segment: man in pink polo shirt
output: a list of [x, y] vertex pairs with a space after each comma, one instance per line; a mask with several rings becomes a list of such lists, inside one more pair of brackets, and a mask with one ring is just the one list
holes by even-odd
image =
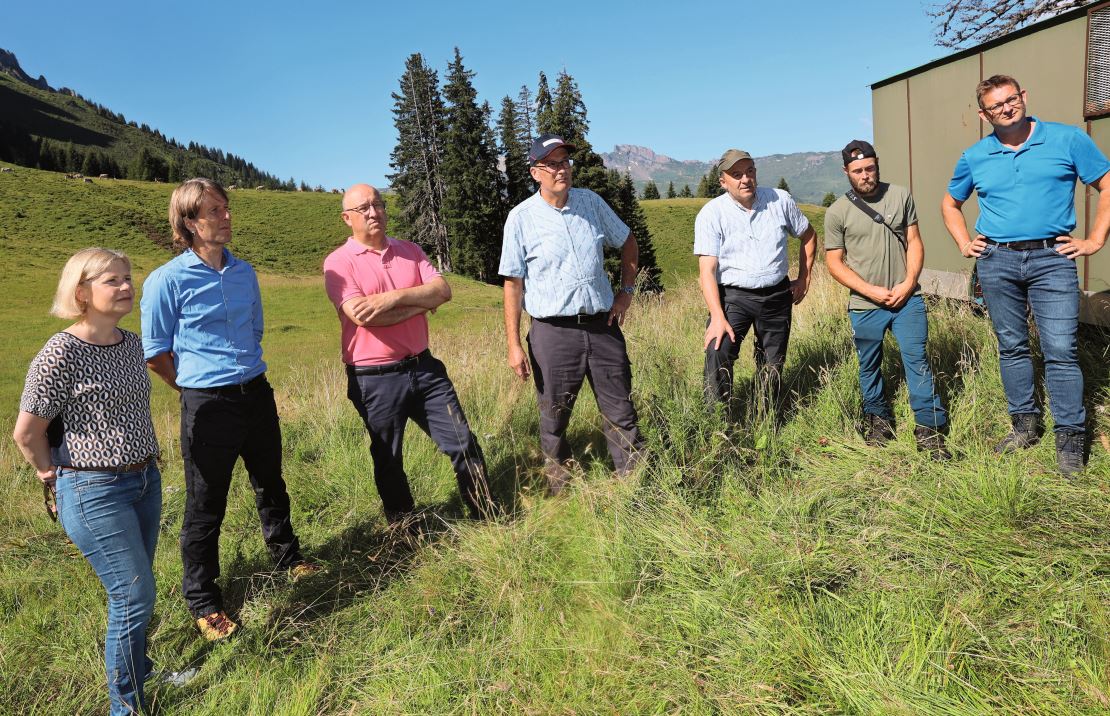
[[337, 310], [341, 326], [341, 348], [348, 378], [348, 395], [370, 434], [375, 481], [390, 525], [411, 524], [405, 519], [415, 510], [403, 463], [402, 447], [405, 427], [410, 417], [452, 461], [462, 498], [473, 517], [487, 516], [492, 508], [481, 447], [469, 427], [443, 363], [429, 352], [427, 313], [451, 299], [451, 289], [417, 245], [386, 236], [387, 213], [380, 193], [372, 186], [361, 184], [351, 187], [343, 196], [342, 220], [351, 228], [352, 236], [325, 259], [323, 266], [327, 293]]

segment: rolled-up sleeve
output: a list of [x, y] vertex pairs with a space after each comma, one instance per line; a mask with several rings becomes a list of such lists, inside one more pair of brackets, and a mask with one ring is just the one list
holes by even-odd
[[144, 359], [149, 360], [158, 355], [172, 351], [178, 316], [176, 293], [171, 279], [161, 271], [155, 271], [144, 281], [140, 303], [141, 327]]

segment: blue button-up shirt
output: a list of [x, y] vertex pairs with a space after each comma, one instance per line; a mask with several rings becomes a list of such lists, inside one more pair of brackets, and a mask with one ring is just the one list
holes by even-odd
[[566, 205], [561, 209], [548, 204], [538, 192], [511, 210], [505, 224], [499, 273], [504, 276], [524, 279], [524, 308], [534, 318], [600, 313], [611, 309], [614, 296], [604, 265], [604, 247], [621, 248], [630, 235], [629, 229], [601, 197], [587, 189], [571, 188]]
[[167, 351], [173, 351], [178, 385], [188, 388], [208, 388], [245, 383], [267, 370], [262, 355], [263, 318], [260, 291], [256, 275], [250, 264], [236, 258], [225, 248], [223, 270], [215, 271], [189, 249], [152, 272], [144, 283], [140, 305], [144, 356], [148, 360]]
[[975, 228], [977, 233], [1000, 242], [1043, 239], [1067, 235], [1076, 228], [1074, 194], [1077, 177], [1089, 185], [1110, 171], [1110, 163], [1090, 138], [1078, 128], [1060, 123], [1041, 121], [1032, 116], [1035, 123], [1032, 134], [1017, 151], [1003, 145], [993, 132], [965, 151], [957, 164], [947, 192], [958, 201], [966, 201], [973, 191], [977, 193], [980, 212]]
[[808, 220], [788, 193], [777, 189], [758, 187], [752, 209], [746, 209], [726, 193], [711, 200], [699, 212], [695, 221], [694, 254], [700, 256], [718, 257], [717, 278], [718, 284], [751, 289], [773, 286], [786, 278], [789, 266], [787, 234], [798, 238], [810, 228]]

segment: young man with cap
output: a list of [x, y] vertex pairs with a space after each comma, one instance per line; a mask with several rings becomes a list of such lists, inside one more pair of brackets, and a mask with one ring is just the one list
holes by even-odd
[[472, 517], [489, 516], [491, 505], [482, 450], [468, 424], [444, 365], [430, 353], [427, 313], [451, 299], [451, 289], [417, 245], [386, 236], [387, 218], [384, 201], [376, 188], [358, 183], [343, 195], [341, 216], [353, 234], [326, 258], [323, 265], [325, 289], [338, 314], [341, 327], [341, 351], [348, 382], [347, 394], [370, 435], [374, 478], [388, 522], [413, 532], [418, 525], [408, 520], [415, 506], [404, 468], [402, 451], [405, 428], [410, 417], [452, 461], [460, 493]]
[[[1083, 376], [1078, 362], [1077, 339], [1080, 290], [1075, 259], [1095, 253], [1105, 244], [1110, 225], [1110, 163], [1091, 139], [1077, 127], [1040, 120], [1026, 114], [1026, 93], [1012, 76], [994, 75], [976, 87], [980, 118], [995, 130], [965, 151], [958, 162], [941, 207], [945, 225], [965, 257], [976, 259], [976, 269], [999, 346], [1000, 371], [1011, 420], [1011, 430], [995, 448], [1000, 454], [1030, 447], [1038, 441], [1038, 411], [1034, 403], [1034, 373], [1030, 350], [1027, 317], [1030, 311], [1036, 323], [1045, 366], [1045, 382], [1053, 415], [1058, 469], [1066, 478], [1084, 469], [1086, 418], [1083, 402]], [[1085, 240], [1069, 236], [1077, 226], [1073, 195], [1077, 178], [1100, 191], [1095, 219]], [[973, 239], [966, 226], [961, 207], [974, 191], [978, 197], [980, 211]]]
[[[733, 383], [733, 366], [739, 354], [740, 344], [749, 328], [754, 328], [756, 360], [760, 382], [766, 387], [772, 408], [776, 410], [791, 326], [792, 306], [802, 301], [808, 291], [815, 253], [816, 233], [791, 196], [783, 190], [758, 187], [756, 165], [748, 152], [729, 148], [717, 164], [724, 193], [705, 204], [696, 216], [693, 253], [698, 256], [700, 289], [710, 314], [704, 336], [706, 397], [712, 402], [729, 404]], [[789, 280], [788, 235], [800, 239], [800, 258], [797, 280]]]
[[319, 571], [319, 567], [303, 558], [291, 522], [289, 496], [282, 475], [281, 433], [273, 390], [267, 380], [262, 355], [263, 319], [260, 289], [252, 266], [230, 254], [231, 218], [226, 191], [215, 181], [196, 177], [177, 186], [171, 198], [169, 215], [175, 246], [183, 253], [153, 271], [145, 281], [141, 301], [142, 338], [147, 366], [181, 395], [181, 452], [184, 463], [186, 498], [180, 541], [183, 566], [182, 593], [203, 637], [213, 641], [229, 637], [239, 626], [224, 613], [221, 591], [216, 581], [220, 574], [218, 542], [234, 465], [241, 456], [252, 487], [266, 545], [273, 562], [296, 580]]
[[864, 419], [865, 442], [879, 447], [894, 437], [893, 414], [884, 391], [882, 368], [884, 336], [889, 330], [897, 340], [902, 357], [911, 407], [914, 412], [916, 425], [914, 433], [918, 448], [935, 459], [950, 460], [943, 434], [948, 418], [936, 393], [933, 376], [926, 355], [928, 328], [926, 308], [918, 283], [925, 255], [913, 199], [907, 188], [879, 181], [879, 164], [873, 146], [864, 140], [853, 140], [842, 151], [844, 170], [852, 189], [830, 206], [825, 217], [826, 264], [832, 277], [850, 290], [848, 308], [858, 359]]
[[[584, 379], [589, 380], [603, 418], [603, 429], [618, 475], [628, 474], [639, 460], [643, 445], [631, 396], [631, 369], [621, 325], [631, 303], [638, 266], [638, 244], [628, 228], [598, 195], [586, 189], [572, 188], [572, 147], [557, 135], [545, 134], [534, 140], [529, 153], [530, 173], [539, 186], [537, 193], [512, 209], [505, 224], [499, 273], [504, 276], [504, 309], [510, 367], [522, 381], [534, 373], [540, 411], [540, 439], [549, 494], [560, 493], [568, 479], [572, 452], [565, 436], [571, 412]], [[604, 267], [603, 249], [621, 248], [621, 290], [615, 297]], [[521, 303], [533, 320], [527, 337], [529, 353], [526, 357], [520, 341]]]

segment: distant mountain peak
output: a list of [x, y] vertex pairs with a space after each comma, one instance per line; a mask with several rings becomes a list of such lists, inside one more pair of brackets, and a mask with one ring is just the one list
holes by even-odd
[[0, 71], [12, 77], [17, 80], [40, 89], [53, 92], [54, 90], [48, 83], [45, 76], [41, 75], [36, 79], [31, 78], [22, 68], [15, 54], [0, 47]]

